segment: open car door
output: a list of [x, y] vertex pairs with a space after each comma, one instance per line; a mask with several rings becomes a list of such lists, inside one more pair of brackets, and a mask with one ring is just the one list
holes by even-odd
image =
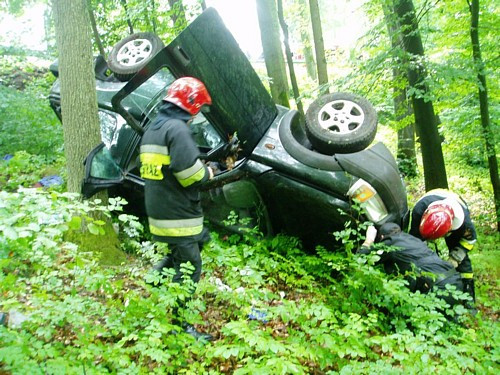
[[190, 76], [200, 79], [206, 86], [212, 98], [210, 112], [205, 115], [226, 141], [236, 133], [240, 141], [241, 155], [248, 156], [263, 136], [277, 115], [277, 109], [269, 94], [249, 61], [214, 8], [209, 8], [198, 17], [169, 44], [164, 48], [125, 85], [112, 99], [113, 108], [140, 134], [144, 130], [130, 112], [130, 106], [127, 102], [127, 97], [136, 90], [158, 71], [166, 68], [173, 77]]

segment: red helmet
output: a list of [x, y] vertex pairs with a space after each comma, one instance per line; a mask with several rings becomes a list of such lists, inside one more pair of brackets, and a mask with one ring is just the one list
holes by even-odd
[[444, 201], [437, 201], [430, 204], [422, 216], [419, 228], [420, 233], [423, 238], [429, 240], [433, 240], [445, 236], [452, 228], [452, 224], [454, 217], [452, 207]]
[[203, 105], [212, 105], [212, 100], [204, 84], [198, 79], [191, 77], [183, 77], [174, 81], [169, 88], [167, 94], [162, 100], [175, 104], [189, 113], [194, 116], [199, 113]]

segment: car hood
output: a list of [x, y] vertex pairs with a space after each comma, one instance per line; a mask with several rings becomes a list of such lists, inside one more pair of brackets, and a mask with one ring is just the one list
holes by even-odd
[[[206, 86], [212, 98], [212, 105], [206, 116], [227, 140], [236, 133], [244, 156], [249, 155], [271, 125], [278, 112], [275, 104], [249, 61], [225, 25], [215, 9], [209, 8], [199, 16], [168, 45], [164, 48], [143, 68], [137, 73], [113, 99], [113, 104], [119, 113], [123, 114], [124, 108], [120, 108], [120, 102], [160, 69], [166, 66], [175, 77], [190, 76], [200, 79]], [[124, 117], [129, 121], [125, 113]]]

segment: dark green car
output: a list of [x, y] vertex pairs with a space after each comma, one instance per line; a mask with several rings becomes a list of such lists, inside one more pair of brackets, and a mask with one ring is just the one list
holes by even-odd
[[[354, 199], [361, 201], [365, 218], [379, 225], [386, 221], [397, 222], [404, 226], [408, 212], [405, 188], [393, 156], [381, 142], [368, 148], [376, 132], [376, 113], [366, 100], [356, 95], [344, 93], [329, 94], [318, 99], [309, 107], [305, 121], [301, 121], [297, 111], [275, 105], [260, 79], [215, 10], [209, 8], [193, 22], [167, 46], [149, 33], [134, 34], [115, 46], [108, 62], [96, 60], [96, 80], [103, 143], [91, 152], [86, 159], [86, 173], [82, 193], [88, 197], [103, 189], [108, 189], [110, 195], [124, 197], [137, 215], [144, 215], [143, 196], [143, 181], [139, 175], [138, 156], [141, 134], [155, 117], [157, 109], [168, 87], [176, 77], [193, 76], [204, 82], [214, 101], [209, 113], [199, 113], [191, 127], [204, 160], [216, 163], [221, 172], [202, 186], [202, 202], [206, 217], [212, 224], [220, 225], [232, 212], [245, 223], [235, 223], [234, 230], [243, 225], [257, 227], [265, 234], [283, 232], [301, 238], [307, 246], [334, 243], [332, 232], [344, 228], [344, 224], [358, 214], [352, 208]], [[51, 105], [60, 117], [60, 89], [57, 80], [50, 94]], [[115, 74], [104, 74], [110, 67]], [[57, 76], [57, 66], [53, 65], [53, 71]]]

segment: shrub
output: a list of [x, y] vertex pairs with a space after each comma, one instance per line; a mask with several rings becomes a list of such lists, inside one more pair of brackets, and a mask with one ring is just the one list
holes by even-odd
[[21, 64], [15, 62], [7, 68], [2, 65], [2, 76], [0, 80], [0, 129], [0, 156], [3, 157], [7, 154], [13, 154], [18, 151], [25, 151], [31, 154], [43, 155], [54, 158], [61, 154], [63, 141], [61, 124], [50, 107], [47, 97], [51, 83], [53, 79], [47, 69], [43, 72], [38, 70], [33, 74], [34, 69], [31, 65]]

